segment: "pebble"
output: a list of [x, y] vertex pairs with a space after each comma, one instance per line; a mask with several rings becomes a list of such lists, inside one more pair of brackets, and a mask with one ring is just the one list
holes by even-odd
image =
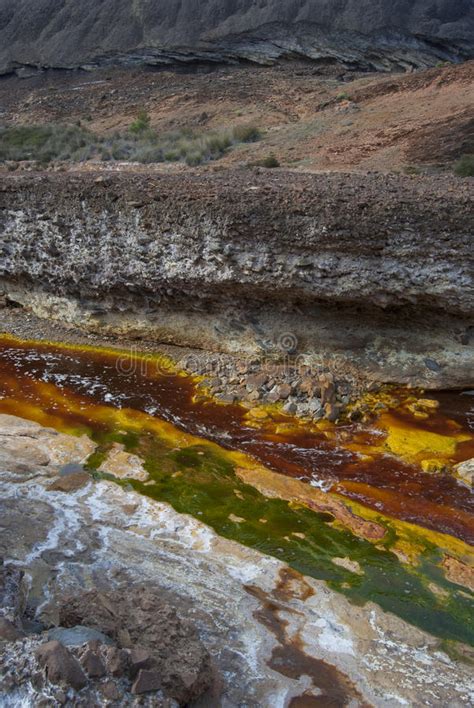
[[266, 411], [261, 408], [253, 408], [248, 411], [248, 416], [249, 416], [255, 419], [262, 419], [260, 420], [266, 419], [270, 416], [269, 415]]

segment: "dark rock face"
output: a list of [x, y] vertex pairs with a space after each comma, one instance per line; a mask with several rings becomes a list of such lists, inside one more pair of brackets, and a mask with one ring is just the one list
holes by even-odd
[[277, 0], [226, 2], [219, 0], [192, 1], [158, 0], [84, 0], [79, 4], [72, 1], [46, 0], [0, 0], [0, 70], [7, 71], [21, 65], [75, 67], [97, 61], [119, 60], [128, 63], [167, 63], [177, 61], [232, 61], [245, 59], [266, 63], [282, 56], [304, 56], [316, 59], [325, 58], [340, 59], [350, 64], [387, 68], [391, 66], [424, 65], [435, 57], [456, 59], [473, 55], [474, 9], [471, 0], [394, 0]]
[[8, 634], [11, 627], [18, 624], [17, 619], [23, 608], [24, 595], [22, 586], [23, 572], [12, 566], [3, 564], [3, 559], [0, 558], [0, 617], [7, 622], [1, 625], [4, 630], [3, 634]]

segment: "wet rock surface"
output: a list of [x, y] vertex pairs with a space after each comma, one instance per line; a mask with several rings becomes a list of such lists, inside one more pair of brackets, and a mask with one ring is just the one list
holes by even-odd
[[105, 459], [98, 469], [102, 472], [108, 473], [119, 479], [135, 479], [141, 481], [148, 481], [149, 475], [143, 467], [142, 461], [137, 457], [126, 452], [123, 445], [115, 443]]
[[[112, 701], [131, 706], [138, 697], [147, 705], [172, 707], [190, 700], [207, 689], [203, 704], [237, 706], [243, 703], [281, 708], [293, 699], [324, 696], [324, 700], [388, 706], [408, 703], [413, 706], [469, 703], [470, 667], [447, 657], [437, 640], [373, 606], [357, 607], [329, 589], [323, 582], [303, 577], [277, 560], [221, 538], [198, 521], [104, 480], [68, 493], [47, 490], [53, 476], [60, 473], [57, 465], [31, 466], [22, 478], [4, 462], [0, 465], [2, 522], [8, 543], [3, 550], [6, 559], [0, 573], [0, 593], [5, 617], [28, 636], [8, 639], [0, 643], [1, 690], [11, 703], [25, 701], [39, 705], [107, 705]], [[23, 424], [3, 415], [0, 424], [10, 430]], [[33, 517], [38, 519], [37, 535], [27, 533]], [[40, 446], [48, 434], [44, 429], [36, 439]], [[352, 564], [348, 572], [360, 572]]]

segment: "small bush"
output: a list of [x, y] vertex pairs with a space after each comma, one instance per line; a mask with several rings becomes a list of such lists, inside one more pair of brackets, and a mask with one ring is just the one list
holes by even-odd
[[133, 161], [142, 162], [140, 163], [149, 164], [163, 162], [163, 153], [161, 149], [162, 148], [150, 146], [139, 149], [133, 155]]
[[16, 161], [29, 160], [35, 160], [43, 163], [55, 160], [78, 159], [78, 155], [82, 149], [93, 143], [95, 139], [93, 135], [83, 128], [76, 126], [46, 126], [21, 126], [0, 128], [0, 160], [12, 160]]
[[186, 155], [186, 156], [185, 160], [187, 165], [190, 166], [196, 166], [200, 165], [204, 161], [204, 157], [203, 153], [199, 152], [191, 152]]
[[172, 149], [168, 149], [164, 154], [164, 160], [167, 162], [178, 162], [180, 159], [180, 153], [177, 151]]
[[208, 153], [212, 156], [219, 156], [225, 153], [227, 149], [231, 146], [232, 142], [229, 136], [225, 134], [221, 135], [215, 134], [206, 139], [205, 144], [206, 149]]
[[150, 129], [150, 118], [146, 111], [142, 109], [139, 112], [136, 120], [131, 124], [129, 129], [131, 133], [138, 135], [143, 133]]
[[419, 167], [412, 165], [406, 165], [403, 169], [404, 173], [407, 175], [420, 175], [421, 171]]
[[336, 100], [339, 102], [346, 101], [350, 101], [351, 99], [350, 95], [344, 91], [336, 96]]
[[271, 169], [280, 167], [280, 163], [274, 154], [270, 154], [270, 155], [254, 163], [255, 166], [263, 167], [266, 168]]
[[474, 177], [474, 154], [464, 154], [459, 160], [456, 164], [454, 170], [456, 175], [463, 177]]
[[245, 143], [254, 142], [258, 141], [261, 137], [261, 131], [254, 125], [241, 125], [235, 127], [232, 132], [233, 138], [236, 142], [240, 142]]

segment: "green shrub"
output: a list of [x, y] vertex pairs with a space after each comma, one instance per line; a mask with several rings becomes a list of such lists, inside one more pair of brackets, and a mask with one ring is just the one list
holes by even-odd
[[208, 153], [212, 156], [219, 156], [225, 153], [226, 151], [232, 144], [230, 137], [226, 134], [218, 135], [220, 134], [211, 135], [211, 136], [205, 140], [205, 147]]
[[[182, 159], [185, 159], [190, 152], [192, 152], [193, 147], [191, 142], [187, 139], [179, 139], [176, 143], [176, 147]], [[171, 141], [171, 146], [173, 143]]]
[[150, 127], [150, 118], [146, 111], [142, 109], [139, 112], [137, 118], [130, 126], [130, 132], [134, 134], [138, 135], [147, 131]]
[[408, 175], [420, 175], [421, 171], [419, 167], [412, 165], [406, 165], [403, 169], [404, 173]]
[[135, 153], [132, 153], [132, 161], [140, 162], [145, 164], [149, 164], [163, 162], [163, 152], [161, 148], [152, 146], [144, 146], [136, 151]]
[[454, 170], [456, 175], [463, 177], [474, 177], [474, 154], [464, 154], [459, 160], [456, 164]]
[[0, 128], [0, 160], [12, 160], [16, 161], [29, 160], [35, 160], [41, 162], [48, 162], [52, 160], [65, 160], [69, 159], [78, 160], [77, 155], [81, 150], [95, 141], [94, 136], [88, 131], [78, 126], [56, 126], [50, 125], [40, 126], [27, 126], [5, 127]]
[[345, 101], [349, 101], [351, 100], [351, 96], [347, 93], [346, 92], [342, 92], [336, 96], [336, 100], [339, 102]]
[[164, 161], [169, 162], [178, 162], [180, 159], [180, 153], [177, 151], [172, 149], [168, 149], [164, 154]]
[[192, 166], [220, 158], [238, 142], [246, 142], [257, 139], [259, 132], [254, 126], [241, 126], [232, 130], [213, 131], [205, 134], [194, 132], [191, 128], [160, 134], [151, 129], [149, 116], [143, 110], [127, 132], [100, 137], [78, 123], [72, 126], [58, 125], [39, 125], [8, 127], [0, 127], [0, 161], [15, 161], [30, 160], [45, 163], [55, 160], [83, 161], [93, 159], [140, 162], [147, 163], [181, 160]]
[[274, 154], [270, 154], [270, 155], [252, 164], [256, 166], [267, 168], [271, 169], [280, 167], [280, 163]]
[[191, 152], [186, 155], [185, 160], [186, 164], [189, 166], [197, 166], [203, 163], [204, 161], [204, 156], [202, 152], [201, 152], [195, 151], [197, 152]]
[[233, 138], [236, 142], [240, 142], [245, 143], [258, 141], [261, 137], [261, 131], [254, 125], [244, 125], [236, 126], [232, 132]]

